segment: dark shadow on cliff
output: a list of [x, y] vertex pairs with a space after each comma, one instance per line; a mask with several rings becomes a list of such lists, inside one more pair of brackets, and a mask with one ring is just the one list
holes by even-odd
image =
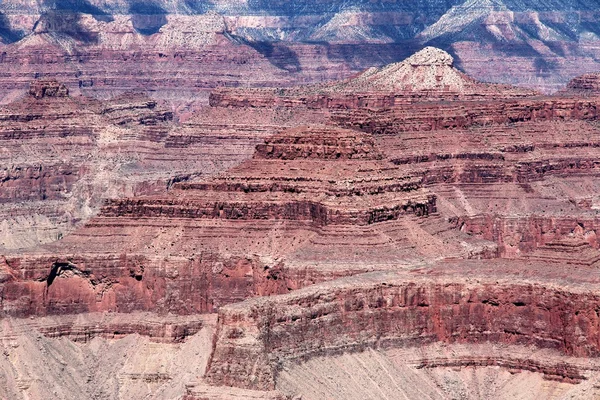
[[327, 54], [327, 58], [333, 62], [342, 62], [347, 65], [350, 69], [358, 71], [374, 66], [382, 66], [401, 61], [420, 50], [423, 46], [415, 41], [409, 40], [396, 43], [387, 43], [383, 44], [379, 43], [349, 44], [321, 42], [306, 42], [311, 44], [323, 46]]
[[14, 43], [18, 41], [24, 37], [24, 32], [19, 30], [12, 30], [10, 22], [4, 13], [0, 13], [0, 38], [2, 43], [9, 44]]
[[545, 42], [545, 45], [552, 50], [552, 52], [561, 57], [565, 57], [575, 55], [581, 55], [581, 49], [579, 43], [573, 42], [575, 43], [567, 42], [556, 42]]
[[539, 57], [534, 60], [534, 67], [536, 72], [536, 76], [546, 76], [553, 73], [559, 69], [559, 66], [557, 62], [551, 59]]
[[579, 23], [579, 27], [580, 33], [585, 32], [589, 32], [594, 34], [598, 36], [600, 36], [600, 24], [599, 24], [595, 22], [583, 21]]
[[110, 14], [98, 7], [85, 0], [47, 0], [46, 4], [50, 9], [59, 11], [76, 13], [79, 14], [88, 14], [98, 21], [106, 22], [110, 22], [114, 21], [114, 17]]
[[[45, 33], [52, 35], [65, 36], [87, 45], [99, 43], [99, 37], [98, 33], [89, 31], [81, 25], [80, 21], [82, 15], [79, 13], [74, 13], [70, 11], [62, 10], [48, 10], [40, 16], [40, 18], [33, 27], [33, 30], [38, 32]], [[41, 26], [41, 31], [37, 28]]]
[[91, 3], [87, 0], [44, 0], [44, 5], [46, 9], [42, 14], [32, 29], [37, 32], [40, 27], [42, 32], [57, 36], [65, 36], [84, 44], [97, 44], [99, 41], [99, 36], [97, 32], [92, 32], [82, 25], [81, 20], [84, 14], [91, 15], [95, 20], [103, 22], [110, 22], [114, 21], [114, 17], [109, 13]]
[[129, 5], [129, 11], [134, 29], [139, 33], [143, 35], [151, 35], [159, 32], [162, 27], [167, 24], [167, 11], [156, 3], [150, 2], [145, 2], [137, 1], [139, 2], [134, 2]]
[[207, 1], [189, 0], [184, 0], [184, 4], [191, 14], [201, 14], [205, 13], [211, 9], [211, 2]]
[[382, 12], [391, 11], [410, 12], [416, 9], [420, 10], [420, 14], [431, 18], [435, 21], [438, 19], [453, 6], [464, 2], [464, 0], [414, 0], [410, 1], [380, 0], [356, 0], [334, 1], [296, 0], [248, 0], [248, 5], [249, 9], [263, 14], [294, 16], [312, 14], [336, 13], [348, 8], [358, 8], [364, 11], [371, 12]]
[[550, 19], [540, 18], [542, 23], [567, 39], [571, 41], [576, 42], [580, 39], [576, 27], [579, 21], [575, 21], [571, 24], [564, 22], [556, 22]]
[[251, 47], [267, 58], [270, 63], [276, 67], [283, 70], [294, 73], [297, 73], [302, 71], [301, 65], [298, 56], [294, 51], [284, 44], [280, 42], [270, 42], [261, 41], [257, 42], [245, 42]]
[[224, 35], [231, 41], [237, 44], [249, 46], [265, 57], [271, 64], [280, 69], [293, 73], [297, 73], [303, 71], [297, 54], [282, 42], [252, 41], [246, 39], [240, 36], [232, 34], [229, 32], [224, 32]]

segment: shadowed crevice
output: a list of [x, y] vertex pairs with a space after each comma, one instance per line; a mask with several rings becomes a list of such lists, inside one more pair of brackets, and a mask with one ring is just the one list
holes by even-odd
[[13, 30], [9, 21], [5, 14], [0, 13], [0, 38], [2, 42], [6, 44], [10, 44], [16, 42], [20, 40], [24, 37], [25, 33], [20, 30]]
[[205, 13], [211, 9], [211, 5], [212, 5], [209, 1], [201, 0], [184, 0], [184, 3], [187, 9], [192, 14], [201, 14]]
[[134, 29], [140, 34], [148, 36], [159, 32], [162, 27], [167, 24], [167, 11], [156, 3], [136, 1], [130, 4], [129, 7], [129, 11]]
[[99, 41], [99, 37], [98, 33], [89, 31], [81, 25], [81, 14], [68, 11], [58, 10], [48, 10], [47, 12], [43, 13], [34, 26], [34, 31], [41, 27], [44, 33], [63, 35], [75, 40], [84, 44], [97, 44]]
[[44, 5], [46, 9], [35, 24], [33, 30], [47, 33], [55, 35], [65, 36], [84, 44], [97, 44], [99, 41], [99, 33], [91, 31], [82, 24], [82, 18], [84, 14], [92, 16], [97, 21], [106, 22], [110, 22], [114, 21], [114, 17], [109, 13], [98, 7], [86, 0], [45, 0]]
[[114, 17], [110, 14], [86, 0], [49, 0], [46, 5], [51, 9], [59, 11], [76, 13], [81, 14], [88, 14], [98, 21], [106, 22], [110, 22], [114, 21]]

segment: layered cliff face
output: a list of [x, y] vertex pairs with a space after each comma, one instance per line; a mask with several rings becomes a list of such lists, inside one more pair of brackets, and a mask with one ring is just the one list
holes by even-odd
[[0, 218], [0, 249], [21, 249], [56, 241], [96, 214], [105, 199], [140, 194], [163, 193], [175, 182], [188, 179], [192, 176], [211, 175], [239, 162], [251, 154], [256, 143], [263, 137], [275, 133], [275, 126], [294, 125], [296, 116], [281, 117], [278, 112], [263, 114], [262, 123], [247, 122], [258, 119], [249, 112], [229, 113], [229, 121], [236, 126], [223, 125], [219, 109], [212, 113], [208, 110], [176, 126], [172, 110], [142, 94], [129, 93], [101, 102], [69, 93], [65, 85], [53, 80], [36, 80], [31, 83], [28, 95], [15, 100], [0, 110], [0, 118], [3, 122], [0, 134], [2, 166], [0, 170], [0, 200], [2, 211]]
[[71, 89], [104, 98], [130, 89], [152, 90], [154, 96], [188, 104], [200, 93], [217, 86], [284, 86], [345, 78], [374, 65], [380, 66], [403, 60], [414, 51], [429, 45], [441, 47], [453, 54], [463, 70], [481, 80], [523, 85], [545, 91], [556, 91], [573, 77], [597, 70], [597, 5], [591, 0], [566, 5], [547, 1], [514, 1], [460, 0], [405, 2], [338, 1], [317, 3], [312, 2], [218, 1], [207, 2], [175, 1], [34, 1], [10, 0], [0, 5], [1, 58], [5, 73], [0, 85], [7, 93], [24, 91], [29, 80], [41, 74], [61, 80]]
[[[353, 79], [331, 85], [340, 91], [314, 86], [279, 91], [259, 90], [217, 90], [210, 99], [214, 106], [265, 108], [279, 106], [322, 110], [336, 122], [371, 134], [384, 159], [393, 164], [397, 175], [409, 175], [435, 196], [436, 213], [454, 225], [456, 230], [498, 245], [473, 253], [474, 258], [495, 257], [495, 261], [442, 261], [402, 270], [396, 288], [395, 275], [379, 272], [335, 280], [281, 296], [261, 298], [221, 308], [216, 340], [206, 376], [210, 384], [267, 390], [278, 389], [285, 394], [319, 398], [343, 389], [341, 382], [370, 382], [375, 379], [385, 396], [411, 396], [407, 382], [419, 381], [431, 390], [419, 393], [425, 398], [452, 398], [458, 389], [442, 379], [455, 379], [473, 399], [484, 396], [465, 383], [464, 371], [492, 380], [488, 367], [537, 372], [568, 385], [559, 391], [583, 398], [595, 397], [597, 350], [593, 349], [598, 322], [594, 298], [598, 260], [596, 189], [596, 147], [598, 102], [591, 75], [576, 79], [559, 96], [545, 97], [501, 86], [483, 85], [453, 72], [449, 55], [428, 49], [404, 63], [364, 73]], [[423, 344], [436, 342], [482, 346], [460, 356], [452, 350], [452, 356], [436, 361], [423, 350]], [[419, 355], [392, 362], [394, 349], [419, 347]], [[294, 151], [267, 144], [263, 149], [294, 158]], [[402, 72], [410, 67], [415, 77], [440, 76], [433, 85]], [[303, 384], [316, 371], [327, 377], [315, 384]], [[519, 345], [541, 349], [538, 356], [524, 355]], [[445, 368], [452, 366], [464, 375], [450, 378]], [[343, 367], [347, 362], [369, 367], [351, 371]], [[510, 397], [507, 391], [494, 389], [492, 398]], [[387, 371], [385, 378], [373, 378], [373, 368]], [[426, 379], [415, 370], [424, 368], [433, 368]], [[489, 344], [503, 343], [503, 357]], [[360, 254], [361, 262], [374, 264], [375, 260]], [[462, 239], [446, 236], [439, 245]], [[535, 396], [553, 396], [542, 389]], [[426, 237], [416, 247], [425, 250]], [[322, 96], [323, 101], [315, 101], [309, 96]], [[295, 151], [305, 152], [300, 142]], [[247, 364], [228, 360], [250, 360]], [[430, 381], [432, 373], [441, 380]], [[443, 81], [451, 78], [454, 86]]]
[[[376, 269], [388, 269], [390, 258], [403, 263], [434, 259], [443, 254], [449, 257], [486, 257], [495, 250], [491, 242], [472, 240], [459, 233], [460, 241], [441, 243], [452, 235], [452, 225], [436, 215], [436, 197], [422, 186], [421, 178], [403, 174], [383, 156], [371, 135], [325, 126], [294, 128], [277, 135], [257, 146], [254, 158], [209, 180], [176, 183], [166, 194], [107, 201], [97, 217], [58, 243], [28, 254], [6, 257], [2, 305], [5, 314], [18, 316], [110, 310], [124, 312], [137, 310], [189, 314], [215, 311], [220, 306], [253, 296], [282, 293], [320, 281]], [[434, 251], [424, 244], [431, 240], [441, 245]], [[334, 264], [341, 261], [349, 265], [339, 268]], [[115, 243], [115, 234], [123, 238]]]
[[[279, 371], [318, 356], [323, 357], [375, 348], [385, 351], [390, 348], [422, 346], [432, 342], [463, 343], [487, 343], [528, 346], [551, 350], [552, 358], [544, 360], [529, 356], [522, 359], [507, 352], [504, 356], [486, 360], [478, 366], [492, 365], [505, 366], [544, 373], [550, 379], [579, 382], [596, 374], [598, 349], [596, 340], [598, 320], [596, 313], [597, 300], [590, 286], [597, 284], [597, 274], [573, 277], [573, 282], [563, 284], [561, 289], [549, 289], [545, 286], [553, 279], [538, 268], [538, 281], [530, 279], [516, 283], [502, 273], [480, 264], [463, 262], [458, 265], [453, 263], [406, 273], [373, 273], [339, 280], [334, 283], [318, 285], [288, 295], [257, 299], [221, 309], [216, 343], [207, 372], [208, 382], [259, 389], [274, 389]], [[455, 268], [469, 273], [469, 280], [454, 281]], [[479, 361], [467, 357], [462, 361], [455, 359], [449, 363], [477, 366]], [[422, 360], [424, 368], [435, 360]], [[497, 269], [503, 263], [493, 263]]]
[[[600, 260], [597, 183], [600, 134], [594, 76], [582, 76], [554, 96], [503, 85], [481, 83], [456, 69], [451, 54], [428, 47], [404, 61], [326, 85], [308, 85], [279, 89], [217, 89], [210, 95], [210, 106], [176, 108], [138, 94], [126, 94], [101, 101], [78, 96], [56, 81], [34, 81], [26, 98], [14, 101], [3, 110], [7, 171], [0, 198], [11, 213], [61, 215], [71, 200], [86, 192], [90, 214], [60, 240], [25, 250], [2, 251], [0, 258], [0, 312], [3, 353], [0, 395], [10, 397], [105, 398], [269, 399], [334, 397], [342, 393], [362, 399], [371, 389], [386, 397], [459, 398], [509, 398], [526, 389], [535, 397], [595, 398], [598, 394], [598, 267]], [[35, 353], [49, 364], [42, 375], [30, 367]], [[54, 365], [73, 373], [55, 379]], [[43, 160], [41, 167], [26, 169], [28, 161]], [[9, 222], [3, 225], [26, 232], [24, 225]], [[106, 366], [98, 354], [106, 352]]]
[[[486, 96], [497, 99], [515, 99], [534, 96], [537, 92], [504, 85], [477, 82], [454, 67], [454, 58], [445, 51], [431, 47], [427, 47], [401, 62], [391, 64], [381, 68], [371, 68], [347, 80], [282, 89], [272, 89], [266, 88], [254, 89], [220, 88], [213, 91], [209, 98], [210, 105], [217, 107], [286, 107], [316, 109], [324, 109], [344, 116], [343, 110], [351, 109], [350, 114], [355, 118], [362, 114], [354, 109], [365, 109], [364, 113], [371, 110], [378, 110], [377, 117], [385, 116], [387, 111], [398, 113], [405, 104], [437, 102], [444, 100], [474, 100]], [[452, 113], [459, 111], [453, 105], [448, 105]], [[414, 119], [418, 118], [412, 110], [407, 110]], [[434, 104], [433, 109], [439, 108], [440, 104]], [[490, 107], [487, 103], [479, 107]], [[424, 114], [424, 118], [431, 117]]]

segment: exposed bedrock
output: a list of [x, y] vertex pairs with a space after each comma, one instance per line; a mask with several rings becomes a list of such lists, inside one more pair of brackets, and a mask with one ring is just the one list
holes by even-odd
[[310, 221], [319, 226], [330, 224], [356, 224], [365, 225], [398, 218], [404, 215], [414, 214], [418, 216], [427, 215], [435, 211], [435, 196], [426, 196], [421, 199], [407, 199], [401, 204], [368, 208], [363, 210], [351, 210], [345, 211], [337, 207], [329, 207], [318, 202], [297, 200], [291, 199], [287, 202], [257, 202], [247, 201], [233, 202], [183, 202], [170, 199], [166, 200], [143, 201], [131, 200], [120, 200], [110, 203], [102, 209], [103, 216], [127, 216], [131, 218], [158, 218], [163, 217], [200, 219], [204, 218], [213, 219], [217, 218], [239, 220], [277, 220]]
[[287, 129], [257, 145], [255, 156], [223, 174], [200, 180], [173, 182], [169, 192], [107, 201], [97, 216], [61, 241], [21, 255], [7, 255], [3, 265], [3, 312], [9, 315], [22, 316], [111, 310], [119, 312], [142, 311], [183, 314], [215, 312], [221, 306], [253, 297], [284, 293], [312, 284], [362, 272], [386, 269], [398, 262], [402, 265], [445, 257], [488, 258], [495, 253], [495, 245], [457, 231], [437, 213], [436, 197], [409, 175], [402, 174], [394, 164], [386, 160], [372, 135], [333, 127], [317, 126]]
[[[232, 5], [224, 1], [204, 2], [154, 2], [92, 1], [80, 2], [58, 1], [5, 1], [0, 8], [1, 21], [2, 61], [6, 67], [6, 79], [0, 80], [0, 86], [8, 90], [25, 88], [27, 80], [39, 73], [62, 79], [73, 89], [97, 93], [149, 88], [158, 96], [169, 93], [192, 100], [198, 89], [227, 85], [278, 86], [346, 77], [372, 65], [399, 61], [416, 49], [428, 44], [442, 47], [456, 55], [462, 69], [482, 80], [526, 85], [550, 91], [556, 90], [574, 76], [598, 69], [597, 28], [598, 16], [593, 2], [564, 5], [556, 3], [463, 1], [425, 1], [408, 4], [392, 2], [336, 1], [325, 4], [302, 3], [273, 5], [263, 1], [242, 1]], [[196, 74], [198, 64], [202, 67], [203, 74]]]
[[29, 95], [30, 95], [37, 99], [40, 99], [44, 97], [67, 97], [69, 93], [65, 85], [55, 80], [37, 80], [30, 84], [29, 91]]
[[55, 200], [64, 199], [72, 190], [79, 177], [79, 169], [73, 165], [65, 164], [49, 165], [15, 165], [3, 166], [0, 170], [0, 202], [4, 203], [9, 202], [40, 200]]
[[102, 101], [66, 93], [64, 85], [54, 80], [42, 79], [30, 82], [30, 94], [0, 108], [0, 160], [2, 164], [0, 170], [0, 248], [21, 249], [56, 241], [95, 215], [105, 199], [166, 192], [174, 184], [199, 176], [208, 176], [226, 169], [251, 156], [254, 146], [263, 138], [286, 126], [293, 126], [306, 119], [319, 122], [321, 117], [305, 112], [292, 115], [274, 110], [258, 115], [250, 110], [227, 113], [227, 120], [233, 125], [224, 124], [222, 110], [206, 108], [192, 118], [189, 114], [185, 122], [175, 121], [172, 109], [146, 95], [129, 93]]
[[[278, 370], [283, 363], [293, 360], [300, 362], [316, 356], [358, 351], [371, 347], [385, 349], [389, 348], [419, 346], [438, 341], [449, 343], [499, 343], [525, 345], [556, 350], [566, 356], [597, 357], [600, 353], [598, 330], [600, 298], [586, 285], [556, 287], [549, 282], [532, 280], [517, 282], [512, 279], [490, 279], [473, 273], [470, 279], [443, 278], [444, 272], [431, 270], [441, 278], [432, 279], [418, 273], [377, 273], [361, 275], [311, 287], [282, 296], [254, 299], [221, 308], [213, 352], [207, 370], [207, 378], [212, 384], [267, 390], [275, 387]], [[575, 367], [556, 365], [546, 369], [523, 360], [515, 360], [512, 368], [539, 371], [557, 379], [575, 382], [585, 378]], [[503, 360], [487, 360], [488, 365], [503, 365]]]
[[223, 259], [215, 255], [203, 254], [185, 258], [151, 259], [143, 255], [97, 255], [65, 257], [49, 256], [4, 258], [0, 267], [1, 301], [2, 315], [19, 317], [111, 311], [125, 313], [137, 311], [150, 311], [158, 313], [193, 314], [213, 312], [222, 305], [241, 301], [249, 297], [288, 292], [288, 284], [298, 285], [279, 267], [265, 266], [253, 259]]
[[328, 109], [332, 114], [332, 119], [341, 125], [377, 134], [391, 134], [410, 131], [426, 131], [467, 128], [474, 126], [531, 121], [597, 120], [600, 101], [596, 97], [580, 99], [574, 98], [532, 98], [517, 100], [494, 100], [483, 102], [453, 102], [449, 104], [426, 104], [415, 104], [407, 107], [405, 96], [399, 96], [380, 94], [360, 94], [335, 97], [324, 95], [317, 98], [287, 97], [261, 100], [261, 96], [244, 97], [238, 102], [222, 94], [211, 94], [211, 105], [222, 107], [273, 107], [277, 106], [292, 107], [302, 106], [314, 109]]
[[585, 99], [567, 98], [513, 100], [484, 102], [454, 103], [450, 105], [417, 105], [407, 110], [397, 109], [368, 112], [341, 113], [333, 118], [345, 125], [358, 128], [372, 133], [387, 134], [409, 131], [424, 131], [454, 129], [493, 124], [501, 124], [530, 121], [596, 120], [599, 114], [598, 107], [600, 100], [593, 98]]
[[555, 96], [543, 96], [533, 91], [502, 85], [478, 82], [455, 68], [450, 55], [438, 49], [428, 47], [401, 62], [388, 65], [381, 68], [371, 68], [349, 79], [328, 84], [300, 86], [280, 89], [220, 88], [213, 91], [210, 96], [210, 103], [213, 107], [236, 108], [260, 108], [281, 107], [320, 110], [330, 116], [332, 121], [346, 127], [377, 134], [395, 134], [407, 132], [423, 132], [466, 129], [525, 122], [542, 123], [558, 121], [597, 121], [600, 101], [593, 91], [566, 90]]
[[88, 343], [96, 338], [115, 339], [121, 339], [129, 335], [135, 334], [146, 337], [155, 342], [168, 343], [180, 343], [192, 336], [208, 325], [212, 325], [214, 321], [213, 315], [194, 315], [186, 316], [162, 315], [146, 312], [139, 312], [119, 313], [92, 312], [83, 314], [68, 314], [64, 315], [40, 316], [34, 319], [24, 319], [9, 317], [4, 317], [9, 324], [13, 324], [13, 328], [18, 332], [27, 329], [34, 330], [48, 338], [66, 338], [73, 342]]
[[389, 172], [394, 168], [383, 156], [371, 135], [333, 127], [315, 127], [307, 126], [283, 131], [258, 145], [253, 158], [232, 169], [227, 173], [207, 181], [177, 183], [169, 197], [133, 198], [108, 202], [102, 211], [102, 215], [108, 217], [166, 217], [199, 219], [278, 220], [310, 221], [319, 226], [330, 224], [365, 225], [398, 218], [403, 215], [424, 216], [435, 212], [435, 197], [422, 189], [418, 181], [408, 176], [395, 176]]
[[177, 399], [186, 393], [186, 386], [204, 371], [216, 318], [212, 316], [195, 316], [189, 317], [157, 315], [150, 313], [89, 313], [74, 315], [32, 318], [2, 318], [0, 329], [0, 378], [3, 383], [0, 387], [0, 396], [10, 399], [20, 400], [28, 398], [45, 399], [83, 399], [102, 398], [106, 399], [129, 398]]
[[455, 68], [453, 57], [442, 50], [432, 47], [426, 47], [401, 62], [393, 63], [380, 68], [372, 67], [348, 79], [324, 84], [307, 85], [302, 87], [271, 89], [263, 88], [251, 89], [218, 88], [211, 93], [209, 100], [212, 106], [231, 107], [303, 107], [336, 110], [342, 110], [362, 108], [369, 109], [385, 109], [404, 106], [417, 102], [429, 103], [444, 100], [480, 100], [484, 95], [492, 96], [496, 99], [511, 98], [519, 98], [537, 95], [535, 91], [505, 85], [480, 83]]
[[[595, 216], [561, 216], [557, 215], [549, 216], [532, 214], [523, 216], [480, 215], [453, 219], [458, 229], [495, 242], [499, 244], [499, 254], [506, 257], [512, 257], [531, 252], [541, 247], [554, 246], [557, 259], [566, 262], [576, 262], [577, 255], [585, 258], [590, 255], [585, 253], [585, 245], [596, 249], [600, 247], [598, 236], [600, 232], [600, 218]], [[560, 253], [572, 259], [562, 259]], [[573, 252], [577, 253], [576, 257], [568, 254]], [[589, 262], [596, 262], [595, 258]]]
[[[0, 270], [0, 316], [18, 318], [85, 314], [99, 312], [131, 313], [147, 311], [161, 315], [193, 315], [213, 313], [225, 305], [239, 302], [251, 297], [281, 294], [322, 282], [380, 269], [385, 267], [352, 264], [332, 269], [321, 268], [317, 265], [287, 266], [281, 262], [266, 263], [257, 259], [234, 257], [225, 258], [214, 254], [204, 253], [187, 257], [150, 258], [146, 255], [124, 254], [117, 256], [106, 254], [86, 254], [78, 256], [52, 256], [6, 257], [1, 259]], [[87, 340], [86, 336], [103, 335], [108, 328], [95, 332], [93, 327], [77, 326], [71, 327], [59, 323], [41, 330], [51, 336], [72, 336], [74, 340]], [[120, 320], [111, 324], [120, 335], [135, 333], [132, 327], [122, 328]], [[143, 327], [143, 331], [156, 329], [151, 327]]]
[[567, 84], [567, 88], [565, 92], [570, 93], [577, 93], [581, 95], [596, 93], [600, 91], [600, 73], [591, 73], [589, 74], [585, 74], [574, 78]]

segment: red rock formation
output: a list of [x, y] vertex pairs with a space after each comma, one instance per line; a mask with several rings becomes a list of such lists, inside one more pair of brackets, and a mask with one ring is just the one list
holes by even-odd
[[[441, 265], [430, 271], [362, 275], [304, 289], [287, 295], [256, 299], [221, 308], [213, 353], [207, 371], [207, 378], [213, 384], [265, 390], [274, 389], [278, 366], [285, 362], [373, 347], [385, 348], [418, 346], [435, 341], [476, 343], [485, 342], [529, 345], [556, 350], [564, 354], [582, 357], [597, 357], [600, 353], [597, 343], [598, 305], [600, 300], [586, 283], [549, 289], [546, 281], [511, 282], [511, 276], [489, 278], [472, 271], [468, 282], [444, 276], [447, 266]], [[551, 366], [547, 373], [552, 377], [574, 382], [585, 378], [575, 366]], [[529, 360], [514, 361], [513, 368], [544, 370]], [[491, 365], [507, 365], [503, 360], [488, 360]], [[428, 278], [427, 274], [435, 274], [438, 278]]]
[[[364, 272], [366, 268], [349, 266], [338, 271], [323, 272], [315, 265], [328, 241], [342, 253], [354, 248], [353, 258], [357, 256], [356, 242], [345, 238], [347, 232], [362, 232], [365, 236], [364, 251], [374, 254], [388, 251], [390, 237], [399, 243], [391, 251], [398, 254], [411, 253], [410, 244], [398, 245], [407, 239], [391, 225], [436, 213], [435, 197], [422, 188], [417, 179], [393, 176], [394, 165], [384, 160], [372, 137], [357, 132], [322, 127], [291, 129], [257, 146], [255, 157], [224, 175], [203, 182], [175, 183], [168, 195], [142, 197], [109, 201], [87, 226], [61, 243], [60, 248], [52, 246], [45, 250], [46, 255], [34, 254], [6, 258], [7, 280], [3, 288], [2, 308], [7, 315], [19, 316], [111, 310], [121, 312], [141, 311], [172, 312], [180, 314], [212, 312], [224, 304], [240, 301], [251, 296], [281, 293], [316, 282], [358, 272]], [[275, 258], [299, 247], [307, 247], [305, 266], [292, 268], [260, 260], [252, 253]], [[264, 253], [261, 223], [267, 233], [273, 221], [281, 221], [287, 226], [277, 240], [283, 244]], [[445, 235], [432, 231], [440, 228], [434, 215], [434, 222], [422, 221], [424, 235]], [[232, 235], [233, 247], [228, 249], [221, 240], [223, 234]], [[117, 231], [126, 239], [119, 245], [109, 242]], [[463, 252], [460, 247], [449, 246], [446, 250], [450, 255]], [[163, 229], [170, 225], [175, 232], [160, 239]], [[84, 237], [95, 237], [101, 240], [90, 243]], [[320, 236], [309, 243], [303, 237]], [[280, 166], [290, 163], [288, 170], [282, 172]], [[487, 249], [472, 250], [481, 256]], [[201, 247], [195, 244], [195, 240], [203, 240]], [[132, 234], [141, 228], [142, 236]]]
[[[0, 219], [0, 248], [26, 248], [57, 240], [96, 214], [105, 199], [129, 195], [164, 193], [175, 182], [224, 170], [251, 155], [253, 148], [260, 139], [276, 132], [275, 122], [282, 118], [276, 111], [264, 122], [244, 111], [229, 114], [228, 120], [237, 125], [234, 129], [224, 124], [220, 110], [208, 110], [200, 115], [183, 123], [175, 130], [174, 112], [144, 95], [129, 93], [101, 102], [78, 96], [48, 96], [47, 87], [58, 93], [62, 86], [55, 82], [42, 80], [31, 83], [32, 91], [39, 94], [46, 93], [44, 97], [28, 96], [3, 107], [0, 111], [0, 141], [4, 150], [0, 155], [3, 165], [0, 169], [0, 200], [2, 211]], [[294, 117], [284, 116], [288, 125], [298, 124]], [[313, 118], [299, 114], [298, 119]]]
[[418, 102], [433, 102], [443, 100], [475, 100], [485, 96], [497, 98], [517, 98], [535, 95], [533, 91], [508, 86], [479, 83], [454, 68], [453, 59], [447, 52], [431, 47], [427, 47], [402, 62], [396, 63], [380, 68], [371, 68], [348, 80], [318, 85], [285, 89], [217, 89], [210, 94], [210, 102], [211, 106], [230, 107], [271, 107], [275, 106], [292, 107], [304, 106], [309, 108], [342, 109], [353, 109], [357, 108], [376, 109], [402, 108], [407, 104]]
[[577, 77], [571, 80], [567, 85], [567, 89], [579, 91], [590, 91], [597, 92], [600, 88], [600, 83], [598, 74], [586, 74]]
[[[597, 185], [600, 135], [597, 125], [597, 97], [572, 91], [553, 97], [529, 96], [527, 91], [480, 84], [454, 70], [444, 53], [428, 50], [405, 63], [370, 71], [336, 85], [342, 95], [314, 86], [276, 91], [217, 91], [205, 113], [189, 118], [177, 128], [175, 115], [156, 101], [132, 93], [103, 102], [70, 97], [29, 97], [0, 113], [6, 124], [4, 143], [23, 159], [11, 163], [0, 183], [5, 189], [0, 200], [21, 213], [20, 200], [38, 204], [44, 196], [63, 207], [83, 187], [106, 188], [107, 164], [117, 163], [110, 181], [131, 185], [128, 193], [93, 195], [106, 199], [96, 216], [58, 242], [25, 252], [7, 252], [0, 262], [0, 308], [3, 319], [105, 312], [189, 315], [189, 324], [175, 318], [170, 332], [162, 325], [105, 321], [98, 326], [65, 322], [35, 328], [53, 337], [109, 337], [139, 330], [150, 337], [178, 342], [201, 327], [194, 320], [195, 314], [220, 313], [206, 379], [186, 389], [189, 398], [281, 395], [275, 392], [259, 394], [250, 390], [276, 389], [280, 366], [367, 349], [405, 349], [429, 343], [526, 346], [554, 351], [550, 359], [511, 354], [425, 358], [413, 362], [425, 368], [498, 366], [541, 373], [549, 379], [585, 384], [595, 372], [598, 358], [597, 267], [599, 262]], [[28, 162], [38, 157], [25, 151], [28, 145], [47, 155], [41, 168]], [[59, 149], [71, 157], [61, 164], [46, 163]], [[147, 379], [167, 379], [158, 372]], [[244, 389], [220, 388], [219, 384], [238, 386]], [[53, 122], [52, 130], [45, 127], [45, 119]]]
[[40, 99], [44, 97], [68, 97], [68, 89], [64, 85], [60, 83], [55, 80], [38, 80], [31, 83], [29, 89], [29, 94], [37, 99]]
[[46, 315], [112, 311], [126, 313], [137, 311], [150, 311], [161, 313], [194, 314], [211, 312], [223, 304], [240, 301], [259, 292], [259, 288], [269, 272], [254, 260], [235, 259], [221, 260], [212, 255], [205, 254], [187, 259], [170, 259], [166, 262], [138, 255], [107, 255], [62, 257], [50, 256], [31, 258], [18, 257], [5, 259], [6, 277], [2, 289], [2, 315], [22, 317], [33, 315]]

